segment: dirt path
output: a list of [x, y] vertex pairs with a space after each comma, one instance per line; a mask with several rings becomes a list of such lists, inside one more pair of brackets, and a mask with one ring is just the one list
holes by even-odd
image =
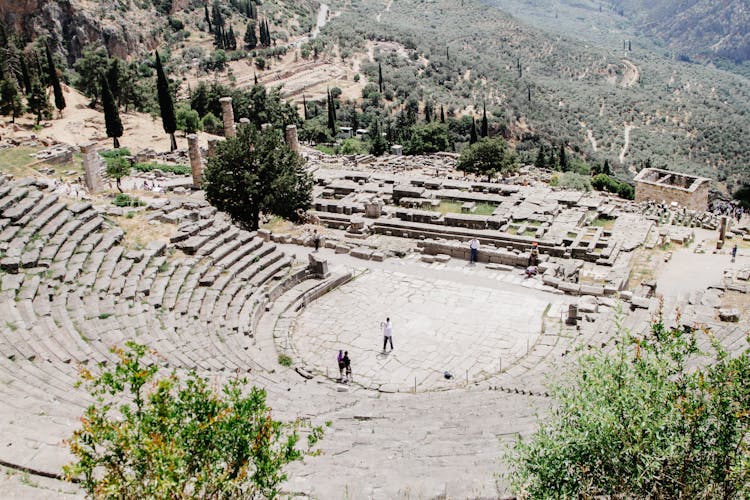
[[319, 34], [321, 30], [326, 24], [329, 10], [329, 5], [321, 3], [318, 13], [316, 25], [311, 32], [310, 37], [311, 39], [315, 39]]
[[636, 83], [640, 80], [640, 73], [638, 67], [630, 61], [624, 58], [622, 61], [625, 67], [625, 71], [620, 85], [624, 88], [630, 87]]
[[587, 128], [587, 136], [589, 141], [590, 141], [593, 151], [594, 152], [596, 152], [598, 148], [597, 147], [597, 142], [593, 134], [591, 129]]
[[626, 123], [624, 127], [624, 136], [625, 140], [624, 145], [619, 155], [619, 160], [620, 164], [624, 164], [625, 156], [629, 148], [630, 142], [630, 132], [634, 126]]

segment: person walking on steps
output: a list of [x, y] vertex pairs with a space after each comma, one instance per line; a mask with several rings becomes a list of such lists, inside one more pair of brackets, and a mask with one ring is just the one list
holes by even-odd
[[392, 336], [393, 330], [392, 325], [389, 316], [384, 323], [380, 323], [383, 331], [383, 353], [385, 353], [387, 344], [390, 342], [391, 352], [394, 348], [393, 347]]
[[315, 252], [318, 252], [320, 244], [321, 241], [320, 236], [317, 231], [315, 228], [313, 236], [313, 240]]
[[478, 259], [479, 241], [475, 238], [473, 238], [469, 241], [470, 255], [470, 264], [475, 265]]

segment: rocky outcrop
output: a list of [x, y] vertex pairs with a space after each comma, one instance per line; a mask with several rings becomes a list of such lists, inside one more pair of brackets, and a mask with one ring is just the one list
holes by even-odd
[[138, 18], [153, 19], [155, 14], [152, 10], [142, 9], [131, 3], [127, 9], [118, 7], [116, 3], [102, 2], [92, 9], [90, 5], [85, 5], [79, 0], [58, 1], [50, 0], [18, 0], [10, 2], [0, 2], [0, 20], [8, 27], [25, 39], [34, 39], [40, 36], [49, 36], [55, 50], [63, 53], [70, 65], [81, 55], [85, 47], [92, 44], [101, 43], [106, 47], [111, 55], [125, 59], [134, 54], [154, 49], [157, 45], [159, 33], [150, 23], [136, 23]]

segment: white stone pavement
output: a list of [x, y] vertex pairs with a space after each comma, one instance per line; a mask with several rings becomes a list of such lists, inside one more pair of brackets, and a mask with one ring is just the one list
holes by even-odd
[[[538, 279], [524, 279], [521, 270], [499, 271], [486, 269], [484, 265], [470, 266], [456, 259], [446, 263], [423, 264], [414, 255], [401, 259], [389, 259], [382, 263], [360, 260], [323, 250], [321, 255], [329, 259], [332, 269], [350, 269], [357, 278], [311, 303], [298, 317], [293, 329], [292, 340], [295, 357], [307, 368], [333, 378], [338, 378], [336, 356], [339, 350], [348, 351], [352, 360], [353, 382], [358, 386], [388, 392], [428, 391], [455, 388], [486, 379], [519, 362], [533, 346], [541, 333], [543, 315], [558, 319], [570, 300], [562, 295], [547, 291]], [[394, 324], [393, 351], [389, 346], [384, 354], [381, 324], [389, 316]], [[453, 378], [445, 379], [444, 372], [449, 372]]]

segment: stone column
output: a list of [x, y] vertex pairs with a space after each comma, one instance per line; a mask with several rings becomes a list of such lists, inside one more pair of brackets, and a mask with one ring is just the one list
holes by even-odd
[[194, 186], [198, 188], [202, 187], [203, 175], [203, 170], [201, 154], [198, 142], [198, 136], [195, 134], [190, 134], [187, 136], [188, 144], [188, 153], [190, 161]]
[[297, 129], [296, 125], [287, 125], [285, 131], [285, 139], [287, 144], [294, 152], [299, 153], [300, 149], [297, 134]]
[[728, 227], [728, 220], [727, 216], [721, 216], [719, 230], [719, 239], [722, 243], [724, 242], [726, 238], [726, 234]]
[[223, 97], [219, 99], [222, 107], [222, 114], [224, 130], [224, 135], [228, 138], [236, 136], [236, 133], [234, 117], [232, 105], [232, 97]]
[[208, 142], [207, 157], [213, 157], [215, 153], [215, 150], [218, 139], [213, 137], [208, 139]]
[[79, 146], [82, 154], [84, 173], [84, 181], [87, 189], [90, 193], [94, 193], [100, 189], [100, 170], [102, 166], [102, 162], [96, 150], [96, 142], [86, 142]]

